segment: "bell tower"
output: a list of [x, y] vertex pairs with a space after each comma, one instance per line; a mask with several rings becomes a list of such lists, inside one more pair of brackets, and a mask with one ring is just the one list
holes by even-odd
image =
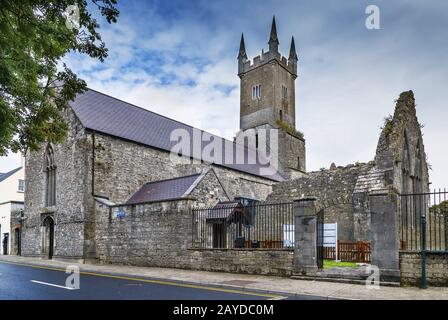
[[263, 52], [250, 61], [247, 56], [243, 34], [241, 38], [238, 59], [238, 75], [240, 79], [240, 126], [241, 132], [251, 129], [257, 130], [262, 129], [278, 129], [278, 158], [280, 173], [287, 178], [302, 177], [306, 170], [305, 147], [305, 141], [302, 134], [296, 129], [295, 116], [295, 81], [297, 77], [297, 56], [294, 37], [291, 38], [290, 50], [288, 59], [279, 53], [279, 42], [275, 17], [273, 17], [268, 43], [269, 51]]

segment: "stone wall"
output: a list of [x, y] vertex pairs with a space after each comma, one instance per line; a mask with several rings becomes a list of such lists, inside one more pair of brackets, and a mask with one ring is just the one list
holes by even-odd
[[56, 167], [56, 206], [47, 207], [45, 202], [46, 194], [46, 163], [45, 159], [46, 145], [42, 145], [38, 151], [28, 152], [26, 156], [25, 177], [26, 188], [25, 199], [25, 219], [23, 231], [22, 253], [26, 256], [40, 256], [42, 252], [42, 241], [41, 228], [43, 217], [51, 215], [55, 222], [54, 257], [83, 258], [85, 248], [90, 240], [84, 233], [91, 220], [85, 205], [86, 196], [90, 190], [90, 182], [87, 177], [88, 158], [90, 147], [83, 128], [72, 112], [67, 111], [67, 116], [69, 128], [68, 135], [66, 142], [54, 146], [54, 160]]
[[[117, 203], [123, 203], [145, 183], [198, 173], [211, 167], [205, 164], [191, 164], [189, 159], [180, 159], [174, 162], [170, 158], [170, 153], [109, 136], [95, 133], [95, 194], [106, 197]], [[237, 196], [244, 196], [264, 200], [271, 191], [273, 181], [232, 170], [222, 167], [212, 166], [228, 195], [232, 199]]]
[[190, 199], [124, 207], [126, 214], [124, 218], [117, 218], [114, 213], [117, 209], [113, 208], [110, 212], [107, 206], [97, 203], [96, 214], [97, 233], [96, 237], [98, 258], [101, 263], [111, 263], [153, 267], [165, 267], [212, 271], [236, 272], [258, 274], [291, 275], [293, 251], [283, 250], [249, 250], [225, 249], [219, 250], [191, 249], [191, 208], [194, 204], [194, 199]]
[[[426, 268], [427, 284], [434, 286], [448, 286], [448, 253], [428, 253], [426, 257]], [[400, 252], [400, 261], [401, 281], [402, 285], [408, 285], [421, 286], [421, 254], [416, 252]]]
[[126, 216], [122, 218], [117, 218], [114, 213], [115, 209], [109, 211], [108, 207], [98, 204], [96, 210], [96, 233], [97, 255], [101, 263], [114, 263], [145, 266], [162, 267], [185, 267], [185, 257], [191, 242], [191, 225], [192, 221], [191, 214], [192, 200], [181, 200], [125, 207], [120, 208], [126, 212]]
[[[268, 196], [268, 201], [289, 201], [306, 197], [313, 197], [317, 199], [317, 207], [325, 208], [325, 223], [338, 223], [338, 236], [340, 240], [344, 241], [367, 240], [365, 233], [359, 231], [360, 227], [355, 228], [355, 223], [359, 223], [354, 218], [354, 207], [352, 195], [359, 176], [368, 172], [372, 168], [373, 163], [366, 164], [362, 163], [343, 167], [332, 166], [332, 169], [311, 172], [305, 177], [279, 183], [274, 186], [272, 194]], [[355, 229], [359, 230], [355, 235]], [[360, 225], [364, 221], [359, 221]]]
[[[54, 258], [96, 258], [95, 231], [95, 206], [93, 194], [105, 197], [116, 203], [123, 203], [144, 184], [151, 181], [167, 179], [202, 172], [212, 166], [203, 163], [191, 164], [189, 159], [182, 159], [172, 162], [168, 152], [110, 136], [85, 130], [73, 112], [69, 108], [65, 115], [69, 127], [67, 140], [63, 143], [53, 146], [56, 169], [56, 206], [46, 207], [46, 164], [45, 159], [46, 145], [42, 145], [38, 151], [28, 152], [26, 159], [26, 168], [25, 221], [23, 239], [23, 254], [29, 256], [42, 256], [42, 219], [50, 214], [55, 220]], [[206, 205], [212, 205], [221, 200], [227, 200], [239, 196], [261, 199], [265, 199], [271, 191], [274, 182], [263, 178], [221, 167], [215, 166], [215, 171], [220, 181], [206, 187], [202, 196], [196, 192], [195, 196], [203, 200]]]
[[283, 169], [283, 174], [289, 179], [304, 176], [306, 169], [306, 152], [305, 141], [304, 139], [300, 139], [282, 130], [279, 130], [279, 164], [282, 171]]
[[274, 250], [258, 249], [254, 250], [246, 249], [204, 249], [196, 250], [189, 250], [189, 255], [190, 269], [196, 270], [229, 272], [255, 274], [285, 276], [290, 276], [292, 272], [294, 250]]
[[210, 207], [214, 206], [217, 202], [222, 201], [228, 201], [234, 199], [230, 199], [225, 190], [220, 182], [217, 177], [214, 169], [210, 169], [205, 175], [202, 179], [194, 188], [189, 195], [191, 197], [195, 199], [196, 206], [205, 207]]

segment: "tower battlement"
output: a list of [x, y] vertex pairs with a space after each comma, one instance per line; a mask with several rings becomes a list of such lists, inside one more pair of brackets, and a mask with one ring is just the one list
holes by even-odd
[[251, 60], [245, 60], [241, 65], [238, 71], [238, 75], [240, 76], [245, 73], [257, 68], [265, 64], [271, 63], [275, 61], [284, 68], [292, 74], [292, 75], [297, 76], [297, 62], [294, 60], [290, 60], [283, 56], [278, 52], [272, 52], [268, 51], [256, 56]]

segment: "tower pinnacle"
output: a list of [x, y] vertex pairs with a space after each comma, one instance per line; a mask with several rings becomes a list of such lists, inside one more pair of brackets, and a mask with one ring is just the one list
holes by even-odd
[[238, 59], [242, 59], [247, 60], [247, 56], [245, 46], [244, 37], [242, 32], [241, 38], [239, 52]]
[[269, 46], [269, 50], [273, 52], [278, 52], [278, 47], [279, 43], [277, 33], [275, 18], [275, 16], [273, 16], [272, 24], [271, 29], [269, 43], [268, 41]]
[[298, 60], [295, 46], [294, 37], [292, 36], [290, 49], [289, 60], [292, 61], [296, 61]]

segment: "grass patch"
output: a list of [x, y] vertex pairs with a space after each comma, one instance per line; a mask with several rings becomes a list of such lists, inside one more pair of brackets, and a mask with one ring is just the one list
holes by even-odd
[[356, 268], [357, 266], [355, 262], [338, 262], [334, 260], [330, 260], [324, 259], [324, 269], [326, 269], [336, 267], [341, 267]]

